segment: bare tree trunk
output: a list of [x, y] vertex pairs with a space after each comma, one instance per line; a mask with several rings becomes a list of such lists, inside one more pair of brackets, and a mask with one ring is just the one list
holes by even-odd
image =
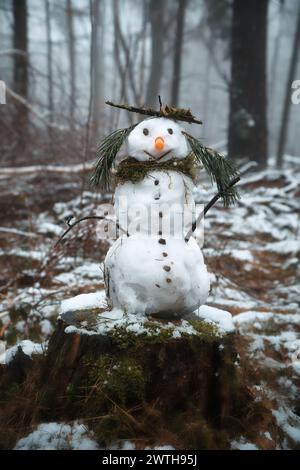
[[120, 29], [119, 12], [120, 8], [119, 4], [119, 0], [113, 0], [113, 10], [114, 32], [114, 59], [117, 66], [120, 82], [120, 101], [127, 101], [127, 85], [126, 87], [127, 70], [126, 63], [124, 67], [121, 60], [120, 41]]
[[[279, 56], [281, 39], [282, 39], [284, 32], [283, 30], [285, 13], [285, 7], [284, 0], [280, 0], [279, 15], [279, 23], [274, 45], [274, 50], [271, 63], [270, 73], [270, 77], [268, 85], [269, 93], [269, 97], [272, 98], [275, 94], [276, 85], [277, 81], [278, 60]], [[270, 114], [272, 117], [272, 113], [270, 109]], [[270, 106], [272, 103], [270, 101]]]
[[143, 0], [143, 8], [142, 12], [143, 20], [142, 25], [141, 46], [141, 56], [139, 68], [139, 104], [145, 105], [144, 101], [145, 95], [145, 75], [146, 53], [146, 40], [147, 18], [147, 5], [145, 0]]
[[182, 50], [183, 46], [184, 24], [185, 20], [185, 16], [188, 0], [177, 0], [178, 5], [176, 23], [175, 42], [174, 46], [173, 69], [173, 74], [171, 96], [171, 104], [177, 106], [178, 106], [181, 75]]
[[53, 86], [52, 63], [52, 50], [51, 27], [51, 21], [50, 4], [49, 0], [46, 0], [45, 6], [46, 10], [46, 20], [47, 54], [47, 64], [48, 86], [48, 100], [49, 118], [49, 122], [53, 122]]
[[94, 29], [92, 32], [92, 40], [94, 44], [92, 48], [93, 54], [93, 64], [94, 62], [91, 89], [93, 93], [92, 122], [95, 135], [99, 132], [100, 123], [104, 105], [105, 70], [104, 55], [104, 39], [105, 35], [104, 30], [105, 6], [105, 0], [93, 0], [92, 4], [94, 19]]
[[164, 18], [165, 2], [160, 0], [150, 0], [149, 7], [149, 16], [151, 27], [152, 36], [151, 39], [151, 61], [150, 72], [147, 89], [146, 101], [147, 105], [152, 106], [156, 104], [158, 99], [160, 83], [163, 72], [163, 48], [165, 31], [164, 30]]
[[266, 68], [267, 22], [268, 0], [233, 0], [233, 16], [231, 46], [231, 76], [228, 151], [231, 158], [246, 157], [257, 162], [261, 168], [267, 164], [267, 105], [266, 82]]
[[72, 0], [66, 0], [67, 4], [66, 5], [67, 18], [68, 38], [69, 67], [70, 71], [70, 125], [72, 130], [74, 127], [74, 123], [76, 104], [76, 86], [75, 63], [75, 47], [74, 26], [73, 15]]
[[273, 120], [273, 125], [269, 129], [269, 135], [270, 151], [275, 153], [277, 149], [277, 136], [278, 132], [275, 128], [275, 121], [274, 117], [278, 116], [277, 110], [278, 106], [278, 101], [277, 97], [278, 87], [280, 84], [280, 80], [278, 80], [278, 75], [280, 68], [281, 45], [284, 34], [285, 12], [285, 4], [284, 0], [280, 0], [280, 3], [278, 13], [278, 27], [276, 37], [274, 42], [272, 60], [271, 58], [270, 72], [268, 82], [268, 117], [271, 124]]
[[[50, 4], [49, 0], [46, 0], [45, 4], [46, 26], [47, 55], [47, 70], [48, 92], [48, 101], [49, 119], [49, 123], [52, 124], [53, 122], [53, 85], [52, 62], [52, 50], [51, 27], [51, 21]], [[53, 130], [51, 126], [48, 127], [49, 145], [49, 151], [52, 156], [54, 155], [53, 148]]]
[[[13, 0], [13, 16], [14, 20], [13, 35], [13, 45], [14, 49], [22, 52], [22, 54], [14, 54], [14, 91], [19, 95], [26, 100], [28, 99], [28, 25], [27, 18], [28, 20], [27, 0]], [[16, 127], [19, 131], [20, 141], [20, 146], [23, 146], [28, 122], [28, 109], [20, 103], [16, 103], [16, 112], [15, 121]]]
[[291, 96], [291, 87], [292, 83], [295, 78], [300, 45], [300, 2], [299, 4], [297, 22], [293, 48], [288, 77], [287, 81], [285, 98], [282, 116], [280, 133], [278, 145], [277, 158], [277, 165], [280, 169], [283, 164], [283, 159], [285, 147], [286, 144], [288, 131], [290, 114]]

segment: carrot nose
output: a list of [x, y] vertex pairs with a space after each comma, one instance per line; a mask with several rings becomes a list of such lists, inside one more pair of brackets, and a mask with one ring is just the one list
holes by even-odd
[[160, 151], [163, 150], [165, 143], [163, 138], [161, 137], [157, 137], [155, 140], [155, 146], [156, 150]]

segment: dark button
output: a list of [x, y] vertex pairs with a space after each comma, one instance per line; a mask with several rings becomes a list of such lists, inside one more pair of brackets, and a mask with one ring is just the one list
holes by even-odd
[[168, 272], [171, 270], [170, 266], [165, 265], [164, 267], [163, 265], [163, 269]]
[[162, 235], [162, 231], [160, 231], [159, 230], [158, 235]]
[[164, 252], [161, 254], [165, 257], [167, 257], [169, 255], [165, 252]]
[[173, 282], [172, 281], [170, 278], [166, 278], [166, 282], [169, 283]]
[[154, 200], [159, 200], [160, 199], [160, 195], [155, 195], [154, 198]]
[[161, 237], [158, 241], [158, 243], [165, 245], [166, 245], [166, 240], [162, 238]]
[[159, 212], [159, 217], [162, 218], [163, 217], [163, 213], [161, 212]]
[[155, 180], [154, 183], [156, 185], [160, 184], [159, 183], [159, 180]]

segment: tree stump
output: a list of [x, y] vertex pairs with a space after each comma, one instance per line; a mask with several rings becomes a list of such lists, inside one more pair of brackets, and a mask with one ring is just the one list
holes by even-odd
[[[47, 353], [43, 356], [33, 356], [31, 368], [18, 389], [23, 401], [28, 396], [28, 407], [22, 407], [22, 412], [24, 428], [43, 422], [81, 420], [93, 430], [100, 445], [108, 448], [111, 444], [125, 439], [133, 441], [138, 448], [167, 444], [179, 449], [230, 449], [230, 442], [241, 434], [254, 436], [258, 422], [265, 420], [266, 410], [254, 401], [248, 388], [243, 382], [234, 341], [236, 334], [221, 332], [215, 324], [194, 317], [189, 320], [170, 322], [136, 318], [135, 323], [125, 317], [122, 322], [108, 321], [104, 329], [98, 328], [95, 319], [101, 317], [97, 311], [87, 309], [80, 312], [80, 321], [72, 314], [73, 327], [60, 319], [50, 340]], [[10, 412], [10, 422], [15, 420], [20, 430], [20, 410], [17, 405]], [[85, 327], [78, 325], [83, 319]], [[64, 317], [70, 319], [70, 313]]]

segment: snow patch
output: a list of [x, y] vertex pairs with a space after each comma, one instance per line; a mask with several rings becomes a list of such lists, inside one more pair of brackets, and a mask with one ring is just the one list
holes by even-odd
[[81, 294], [66, 300], [62, 301], [61, 306], [61, 315], [66, 312], [71, 311], [75, 311], [89, 309], [103, 308], [106, 304], [106, 297], [104, 291], [98, 291], [100, 292], [93, 293]]
[[242, 437], [238, 440], [235, 440], [231, 442], [231, 449], [242, 450], [259, 450], [257, 446], [254, 444], [246, 441], [244, 437]]
[[41, 354], [45, 351], [46, 345], [46, 343], [35, 343], [29, 340], [23, 340], [18, 344], [9, 349], [0, 355], [0, 364], [7, 364], [11, 362], [14, 358], [17, 353], [19, 348], [21, 348], [22, 352], [26, 355], [30, 357], [33, 355], [37, 354]]
[[211, 322], [216, 324], [222, 332], [228, 333], [234, 331], [235, 327], [234, 326], [232, 315], [227, 311], [206, 305], [202, 305], [195, 313], [198, 317], [206, 321]]
[[21, 439], [16, 443], [15, 450], [98, 450], [100, 449], [97, 443], [93, 438], [93, 434], [86, 427], [76, 422], [72, 425], [61, 423], [51, 422], [53, 423], [43, 423], [38, 426], [36, 430], [31, 433], [27, 436]]

